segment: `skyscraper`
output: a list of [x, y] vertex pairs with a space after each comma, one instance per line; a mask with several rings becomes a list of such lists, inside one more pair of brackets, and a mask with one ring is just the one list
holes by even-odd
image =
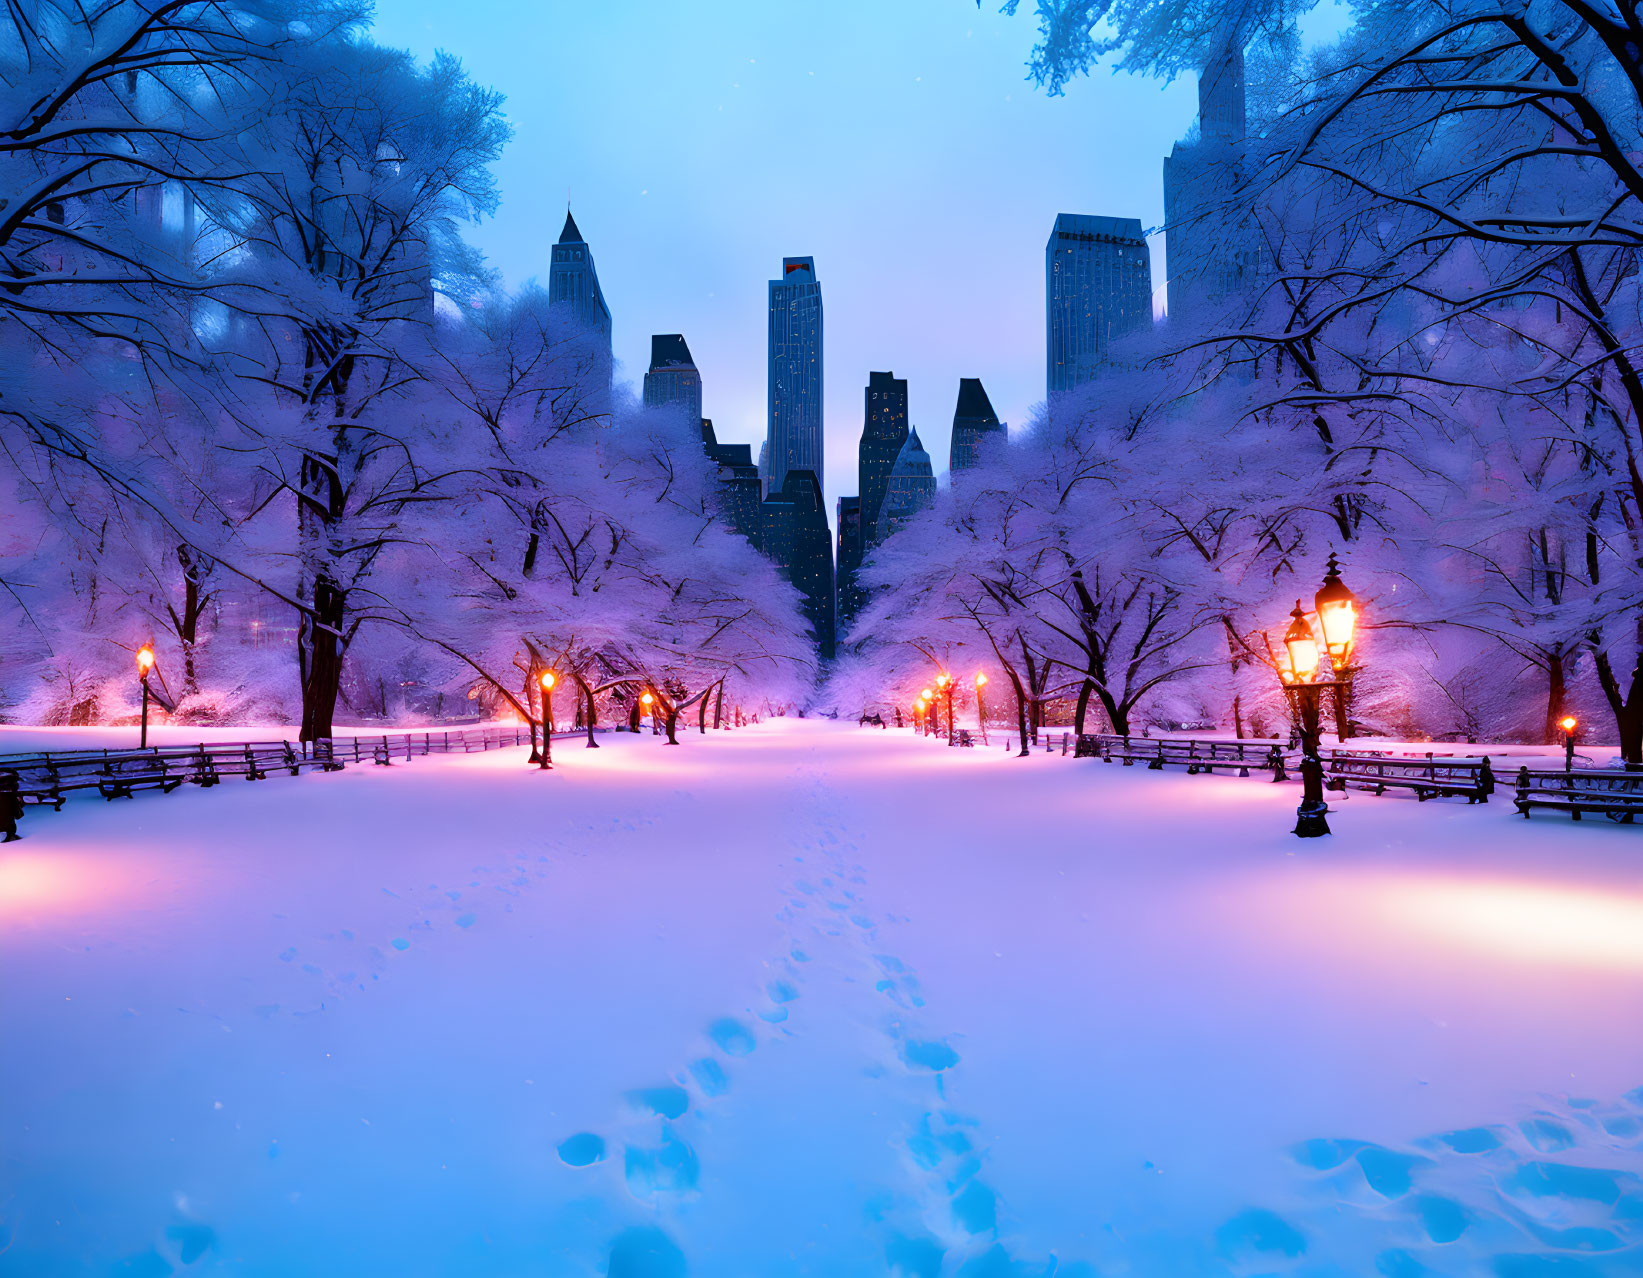
[[1242, 152], [1246, 134], [1246, 106], [1243, 51], [1234, 38], [1229, 38], [1207, 62], [1199, 78], [1199, 135], [1196, 141], [1178, 142], [1163, 163], [1168, 316], [1172, 325], [1199, 325], [1210, 308], [1239, 289], [1253, 267], [1253, 254], [1245, 248], [1249, 238], [1241, 218], [1223, 219], [1222, 211], [1238, 212], [1239, 204], [1231, 198], [1243, 176]]
[[980, 379], [972, 378], [961, 378], [951, 437], [949, 469], [952, 473], [977, 465], [980, 441], [983, 436], [1004, 431]]
[[611, 343], [611, 316], [601, 291], [591, 249], [582, 237], [572, 215], [568, 212], [559, 241], [552, 249], [549, 276], [549, 299], [551, 304], [565, 304], [572, 307], [582, 326], [598, 336], [607, 369], [612, 362]]
[[1149, 254], [1139, 219], [1060, 214], [1046, 246], [1047, 393], [1052, 395], [1094, 380], [1105, 364], [1110, 343], [1123, 335], [1150, 326], [1152, 317]]
[[695, 422], [702, 419], [702, 383], [683, 335], [653, 335], [651, 342], [651, 363], [643, 382], [643, 401], [648, 408], [673, 404], [682, 404], [690, 421]]
[[837, 499], [836, 518], [836, 632], [841, 633], [857, 613], [865, 597], [857, 582], [857, 576], [862, 562], [864, 545], [860, 496], [842, 496]]
[[918, 513], [934, 501], [936, 486], [931, 459], [919, 439], [916, 428], [912, 428], [903, 445], [892, 469], [879, 518], [877, 541], [881, 542], [898, 531]]
[[823, 317], [821, 293], [812, 257], [784, 257], [782, 278], [769, 282], [768, 374], [768, 453], [767, 492], [774, 495], [785, 491], [788, 470], [810, 470], [818, 479], [823, 473]]
[[721, 506], [736, 529], [757, 547], [762, 547], [763, 537], [761, 506], [763, 497], [758, 470], [752, 459], [750, 444], [722, 444], [718, 441], [711, 419], [701, 419], [701, 431], [704, 448], [717, 469]]
[[864, 394], [864, 427], [859, 446], [858, 469], [863, 550], [878, 542], [879, 515], [893, 466], [907, 437], [907, 381], [894, 376], [893, 372], [872, 372]]
[[821, 485], [815, 473], [802, 468], [789, 468], [782, 491], [767, 498], [762, 505], [762, 538], [764, 550], [801, 594], [803, 612], [811, 625], [822, 660], [831, 660], [835, 650], [835, 617], [833, 553]]

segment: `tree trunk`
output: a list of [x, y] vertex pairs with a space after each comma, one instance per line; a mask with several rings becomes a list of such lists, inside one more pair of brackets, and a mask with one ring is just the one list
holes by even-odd
[[572, 674], [582, 694], [585, 705], [585, 717], [586, 739], [585, 748], [599, 748], [599, 744], [595, 738], [596, 707], [594, 694], [591, 685], [579, 675]]
[[679, 745], [676, 735], [676, 727], [679, 711], [670, 703], [665, 715], [665, 720], [667, 744], [672, 745]]
[[722, 678], [718, 684], [715, 697], [714, 720], [714, 726], [716, 730], [721, 729], [723, 722], [722, 718], [724, 682]]
[[1086, 716], [1089, 700], [1094, 690], [1094, 682], [1087, 677], [1082, 683], [1075, 711], [1075, 732], [1079, 735], [1083, 735], [1085, 731]]
[[1543, 727], [1543, 744], [1554, 745], [1561, 744], [1564, 738], [1560, 720], [1564, 717], [1567, 694], [1565, 660], [1562, 652], [1548, 655], [1547, 663], [1548, 681], [1548, 694], [1545, 720]]
[[177, 626], [183, 661], [183, 695], [197, 691], [196, 647], [200, 620], [206, 600], [202, 587], [204, 565], [202, 560], [196, 560], [188, 545], [178, 545], [177, 556], [184, 580], [184, 604]]
[[[1627, 770], [1643, 770], [1643, 648], [1639, 652], [1627, 689], [1623, 691], [1613, 669], [1606, 650], [1595, 649], [1595, 660], [1601, 685], [1613, 713], [1620, 741], [1621, 757]], [[1638, 626], [1643, 630], [1643, 621]]]
[[1014, 690], [1017, 708], [1018, 729], [1020, 744], [1019, 757], [1027, 757], [1030, 753], [1028, 735], [1028, 721], [1025, 692], [1020, 678], [1012, 668], [1006, 666], [1006, 672], [1011, 681]]
[[343, 651], [341, 632], [345, 609], [343, 593], [328, 579], [317, 579], [314, 585], [313, 615], [305, 616], [299, 636], [299, 646], [303, 660], [303, 706], [299, 740], [306, 742], [330, 738], [333, 734], [333, 721], [339, 692]]

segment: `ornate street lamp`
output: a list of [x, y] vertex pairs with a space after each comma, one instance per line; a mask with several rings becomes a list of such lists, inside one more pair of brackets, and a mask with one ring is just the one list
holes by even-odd
[[1319, 837], [1330, 833], [1326, 818], [1328, 807], [1323, 794], [1323, 768], [1319, 753], [1321, 699], [1324, 688], [1335, 686], [1336, 680], [1320, 682], [1315, 679], [1320, 663], [1319, 647], [1298, 599], [1283, 641], [1287, 661], [1278, 662], [1279, 676], [1289, 694], [1301, 740], [1302, 757], [1300, 771], [1303, 784], [1303, 799], [1297, 810], [1297, 824], [1293, 833], [1300, 837]]
[[954, 690], [954, 682], [950, 674], [943, 672], [937, 678], [937, 687], [945, 694], [946, 702], [948, 747], [955, 745], [953, 706]]
[[1337, 739], [1344, 742], [1351, 734], [1349, 715], [1349, 689], [1356, 672], [1352, 663], [1361, 604], [1355, 595], [1341, 580], [1337, 556], [1331, 552], [1324, 583], [1315, 596], [1314, 603], [1330, 665], [1339, 684], [1335, 696]]
[[934, 731], [936, 726], [935, 709], [935, 692], [930, 688], [926, 687], [921, 690], [920, 695], [921, 700], [926, 703], [925, 725], [926, 735]]
[[1566, 771], [1572, 771], [1573, 767], [1575, 731], [1579, 723], [1574, 715], [1567, 715], [1560, 720], [1560, 726], [1564, 733]]
[[988, 681], [985, 673], [977, 671], [974, 681], [975, 685], [978, 716], [978, 721], [983, 738], [983, 743], [988, 744], [985, 722], [982, 690]]
[[541, 673], [539, 682], [542, 690], [543, 704], [542, 727], [542, 746], [540, 760], [540, 770], [551, 770], [551, 734], [553, 726], [553, 719], [551, 701], [551, 692], [557, 681], [557, 674], [549, 669]]
[[135, 658], [140, 677], [142, 693], [142, 703], [140, 737], [140, 748], [146, 748], [150, 694], [148, 679], [156, 660], [154, 651], [150, 645], [144, 644], [138, 651]]
[[1341, 581], [1337, 556], [1332, 553], [1329, 559], [1324, 583], [1315, 596], [1315, 607], [1331, 664], [1338, 675], [1343, 676], [1349, 667], [1356, 638], [1356, 623], [1361, 607], [1356, 595]]
[[[1303, 793], [1294, 834], [1305, 838], [1329, 834], [1323, 790], [1323, 767], [1320, 755], [1321, 703], [1326, 688], [1333, 693], [1338, 737], [1343, 741], [1348, 734], [1348, 696], [1354, 671], [1352, 661], [1362, 604], [1341, 580], [1336, 556], [1331, 553], [1324, 583], [1314, 599], [1323, 639], [1323, 649], [1298, 599], [1283, 639], [1283, 652], [1273, 654], [1276, 670], [1290, 700], [1301, 742]], [[1327, 677], [1320, 678], [1327, 658]]]

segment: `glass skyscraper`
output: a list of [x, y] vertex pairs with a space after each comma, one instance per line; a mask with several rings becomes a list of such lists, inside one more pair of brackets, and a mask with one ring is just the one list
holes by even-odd
[[782, 278], [769, 282], [767, 492], [773, 496], [785, 491], [788, 470], [809, 470], [819, 479], [823, 472], [823, 313], [820, 287], [811, 257], [784, 257]]
[[891, 473], [908, 433], [908, 396], [906, 379], [896, 379], [893, 372], [872, 372], [864, 394], [864, 426], [858, 453], [858, 477], [863, 549], [878, 542], [878, 519]]
[[1199, 326], [1221, 300], [1238, 291], [1255, 273], [1254, 236], [1236, 194], [1242, 177], [1246, 121], [1245, 67], [1242, 49], [1229, 39], [1207, 62], [1199, 78], [1199, 139], [1177, 143], [1164, 162], [1164, 190], [1168, 317], [1172, 326]]
[[1046, 246], [1047, 393], [1052, 395], [1094, 380], [1105, 364], [1110, 343], [1123, 335], [1150, 326], [1152, 321], [1150, 259], [1139, 219], [1060, 214]]

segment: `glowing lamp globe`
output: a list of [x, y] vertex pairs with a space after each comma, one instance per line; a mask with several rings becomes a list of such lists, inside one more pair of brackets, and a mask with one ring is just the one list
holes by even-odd
[[1563, 717], [1560, 721], [1560, 725], [1563, 731], [1567, 734], [1573, 734], [1577, 726], [1577, 720], [1573, 715]]
[[1341, 580], [1336, 556], [1331, 553], [1324, 583], [1315, 596], [1315, 606], [1324, 640], [1332, 665], [1338, 671], [1349, 665], [1355, 641], [1355, 633], [1360, 607], [1358, 599]]
[[146, 644], [139, 649], [136, 655], [136, 663], [141, 677], [147, 678], [155, 663], [155, 655], [151, 647]]
[[551, 690], [557, 682], [557, 678], [554, 672], [550, 671], [544, 671], [540, 677], [540, 681], [541, 687], [545, 690]]
[[932, 689], [924, 688], [920, 694], [921, 699], [925, 701], [932, 701], [935, 695]]
[[640, 701], [647, 707], [653, 704], [655, 699], [652, 693], [647, 691], [642, 694]]
[[1311, 681], [1318, 670], [1321, 652], [1298, 599], [1292, 614], [1292, 622], [1284, 636], [1284, 644], [1289, 656], [1289, 683], [1302, 683]]
[[975, 677], [975, 683], [978, 688], [984, 686], [988, 681], [987, 676], [983, 672], [978, 672]]
[[943, 673], [938, 676], [936, 682], [938, 688], [945, 689], [951, 681], [951, 677], [947, 673]]

